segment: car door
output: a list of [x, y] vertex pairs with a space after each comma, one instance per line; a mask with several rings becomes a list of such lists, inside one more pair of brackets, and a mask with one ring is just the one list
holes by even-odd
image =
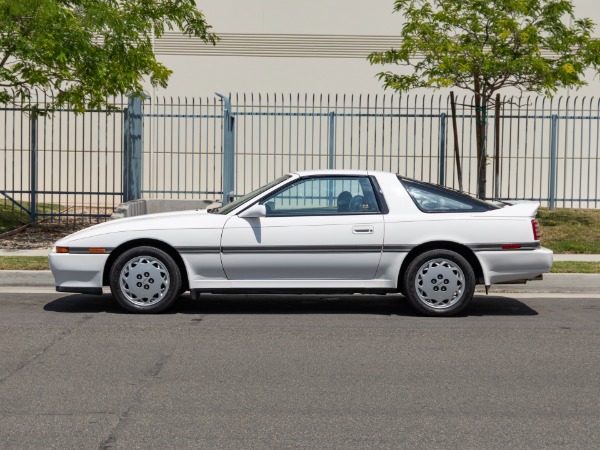
[[231, 217], [224, 226], [221, 243], [223, 267], [229, 280], [369, 280], [374, 278], [380, 260], [384, 234], [384, 225], [380, 200], [376, 197], [372, 180], [366, 176], [319, 176], [299, 179], [258, 202], [266, 206], [267, 216], [258, 218], [242, 218], [236, 215]]

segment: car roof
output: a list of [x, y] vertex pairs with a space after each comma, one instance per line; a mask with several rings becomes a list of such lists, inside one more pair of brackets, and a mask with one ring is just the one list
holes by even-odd
[[326, 175], [363, 175], [361, 176], [369, 175], [373, 175], [381, 173], [389, 173], [387, 172], [372, 171], [360, 170], [347, 170], [330, 169], [326, 170], [319, 170], [301, 171], [291, 172], [301, 177], [313, 176]]

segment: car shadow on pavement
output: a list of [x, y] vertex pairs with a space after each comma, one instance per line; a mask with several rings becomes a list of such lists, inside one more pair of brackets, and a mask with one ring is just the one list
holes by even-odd
[[[377, 315], [420, 316], [402, 295], [258, 295], [239, 295], [204, 294], [196, 301], [186, 294], [179, 298], [175, 305], [164, 314], [364, 314]], [[43, 307], [45, 311], [65, 313], [96, 313], [127, 314], [108, 293], [101, 296], [79, 295], [69, 295], [50, 302]], [[539, 314], [522, 302], [508, 296], [485, 296], [477, 295], [466, 310], [457, 317], [476, 316], [531, 316]]]

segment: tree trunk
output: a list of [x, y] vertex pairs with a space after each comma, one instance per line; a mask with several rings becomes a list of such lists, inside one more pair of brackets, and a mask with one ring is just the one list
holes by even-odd
[[[476, 93], [475, 96], [475, 111], [476, 123], [475, 127], [476, 133], [477, 155], [477, 197], [482, 199], [486, 198], [486, 150], [487, 110], [488, 102], [486, 96]], [[477, 75], [475, 78], [475, 91], [480, 93], [480, 84]]]
[[454, 153], [455, 161], [460, 192], [463, 192], [463, 183], [461, 161], [460, 155], [459, 140], [457, 128], [457, 123], [456, 108], [454, 92], [452, 90], [450, 93], [451, 103], [452, 121], [454, 140]]

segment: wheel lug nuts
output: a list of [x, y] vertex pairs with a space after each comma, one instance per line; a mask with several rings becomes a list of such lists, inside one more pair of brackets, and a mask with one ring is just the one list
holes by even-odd
[[449, 280], [445, 279], [444, 282], [444, 284], [449, 284]]
[[444, 277], [441, 275], [442, 274], [438, 275], [438, 277], [436, 278], [441, 279]]
[[442, 286], [441, 289], [442, 291], [446, 291], [448, 289], [444, 286]]
[[433, 279], [431, 280], [432, 284], [434, 284], [438, 281], [434, 279]]
[[436, 285], [433, 289], [434, 291], [438, 291], [439, 289]]
[[138, 274], [137, 277], [137, 279], [142, 279], [142, 275], [140, 274]]
[[151, 278], [148, 280], [150, 284], [154, 283], [154, 279]]
[[144, 275], [144, 277], [149, 277], [149, 273], [147, 272], [145, 272]]
[[137, 287], [141, 287], [142, 285], [141, 281], [140, 283], [139, 281], [137, 284]]
[[149, 285], [144, 285], [144, 289], [147, 290], [149, 289]]

